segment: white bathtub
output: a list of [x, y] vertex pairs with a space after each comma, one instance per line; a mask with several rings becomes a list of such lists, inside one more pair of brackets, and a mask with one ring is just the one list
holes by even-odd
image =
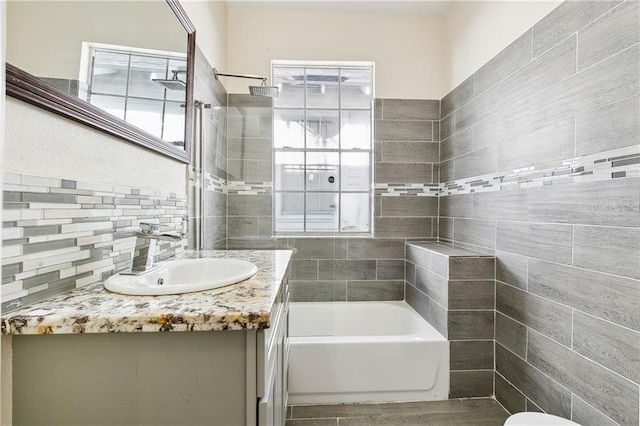
[[317, 404], [353, 402], [380, 402], [447, 399], [449, 390], [449, 345], [446, 339], [404, 302], [321, 302], [317, 303], [291, 303], [289, 323], [290, 346], [289, 369], [289, 403], [294, 404]]

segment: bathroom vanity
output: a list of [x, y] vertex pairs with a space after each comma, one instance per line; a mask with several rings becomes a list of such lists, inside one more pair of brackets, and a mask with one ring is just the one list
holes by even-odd
[[141, 425], [285, 425], [287, 399], [288, 267], [292, 252], [288, 250], [240, 251], [184, 252], [181, 257], [230, 257], [247, 260], [258, 266], [258, 273], [247, 281], [210, 291], [164, 296], [126, 296], [106, 291], [101, 284], [81, 288], [2, 317], [2, 333], [11, 339], [13, 365], [13, 424], [56, 424], [77, 425], [114, 424]]

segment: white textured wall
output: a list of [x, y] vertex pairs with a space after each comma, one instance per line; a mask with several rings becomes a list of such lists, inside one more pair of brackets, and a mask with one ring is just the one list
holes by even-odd
[[196, 34], [197, 44], [204, 54], [207, 59], [212, 65], [220, 70], [225, 69], [227, 64], [227, 2], [221, 1], [182, 0], [181, 4], [192, 22], [196, 28]]
[[186, 33], [172, 11], [164, 1], [129, 1], [123, 2], [101, 1], [25, 1], [9, 0], [7, 4], [7, 61], [36, 76], [78, 79], [81, 53], [81, 42], [86, 41], [186, 53], [187, 45]]
[[12, 98], [7, 98], [6, 106], [5, 139], [5, 171], [40, 176], [60, 177], [72, 180], [147, 188], [168, 191], [185, 194], [187, 185], [185, 164], [69, 120]]
[[453, 1], [443, 17], [443, 58], [443, 90], [437, 98], [442, 98], [540, 20], [562, 2], [557, 0], [530, 1], [524, 0], [512, 0], [508, 1]]
[[[417, 14], [335, 11], [261, 5], [246, 6], [241, 3], [228, 5], [228, 59], [226, 71], [270, 76], [270, 60], [299, 60], [376, 61], [376, 97], [425, 99], [440, 98], [443, 91], [442, 60], [442, 23], [440, 18]], [[230, 93], [246, 93], [249, 80], [227, 78], [225, 86]]]

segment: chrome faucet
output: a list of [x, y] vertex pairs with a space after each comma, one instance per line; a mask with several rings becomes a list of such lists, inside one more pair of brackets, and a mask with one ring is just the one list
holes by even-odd
[[[157, 248], [157, 241], [168, 241], [177, 242], [181, 241], [185, 236], [173, 233], [160, 233], [160, 224], [141, 222], [139, 231], [133, 232], [136, 239], [136, 245], [134, 249], [134, 256], [132, 264], [132, 268], [130, 272], [125, 272], [122, 274], [133, 275], [140, 275], [154, 269], [153, 263]], [[135, 249], [139, 249], [139, 254], [135, 256]]]

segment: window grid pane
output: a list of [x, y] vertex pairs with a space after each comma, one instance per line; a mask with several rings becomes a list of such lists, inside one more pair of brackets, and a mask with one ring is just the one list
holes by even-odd
[[[187, 92], [178, 90], [173, 93], [152, 80], [153, 78], [169, 79], [174, 75], [173, 71], [184, 72], [186, 68], [186, 60], [178, 59], [158, 54], [134, 53], [123, 48], [122, 50], [95, 49], [93, 59], [87, 94], [87, 101], [98, 106], [105, 104], [114, 105], [118, 103], [123, 106], [116, 109], [112, 108], [107, 111], [147, 132], [176, 146], [184, 146], [184, 110], [180, 105], [184, 103]], [[105, 69], [119, 71], [105, 74]], [[107, 96], [113, 99], [105, 101]], [[156, 111], [150, 116], [149, 111]]]
[[[372, 67], [331, 67], [273, 65], [273, 81], [287, 92], [284, 99], [274, 99], [274, 190], [276, 197], [274, 217], [274, 230], [278, 233], [305, 233], [335, 235], [344, 234], [372, 234], [372, 97], [371, 93], [373, 72]], [[298, 162], [303, 181], [303, 193], [281, 184], [285, 179], [282, 156], [304, 156], [303, 164]], [[283, 220], [282, 212], [292, 210], [303, 204], [302, 211], [298, 211], [300, 226], [292, 224], [292, 215]], [[285, 206], [287, 193], [298, 196], [296, 206]], [[291, 124], [300, 129], [293, 132], [300, 135], [303, 140], [292, 144]], [[293, 121], [282, 118], [293, 117]], [[345, 104], [344, 95], [349, 97]]]

